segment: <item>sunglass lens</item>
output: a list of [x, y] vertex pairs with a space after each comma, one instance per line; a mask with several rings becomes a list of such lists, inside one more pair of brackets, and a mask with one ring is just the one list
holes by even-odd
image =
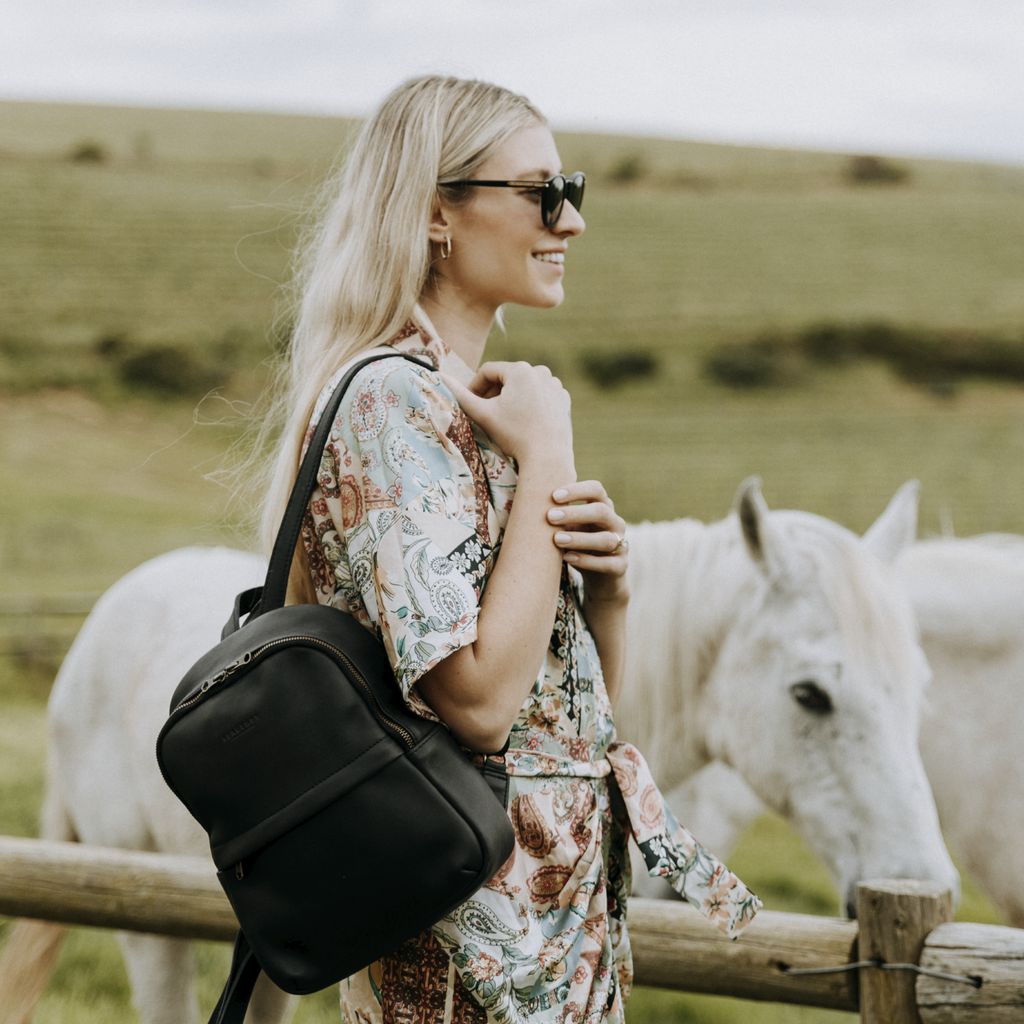
[[585, 176], [583, 172], [576, 172], [567, 180], [565, 190], [565, 198], [578, 212], [581, 208], [585, 184]]
[[558, 174], [547, 180], [547, 186], [542, 193], [542, 217], [545, 227], [551, 227], [556, 225], [561, 215], [562, 209], [566, 195], [566, 180], [564, 175]]

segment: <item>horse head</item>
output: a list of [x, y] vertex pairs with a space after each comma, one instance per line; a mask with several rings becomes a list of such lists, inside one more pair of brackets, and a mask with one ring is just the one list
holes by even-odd
[[959, 878], [942, 841], [935, 804], [917, 746], [920, 715], [930, 670], [920, 645], [913, 612], [889, 567], [916, 532], [918, 483], [905, 484], [863, 540], [827, 519], [802, 512], [768, 510], [756, 478], [743, 482], [736, 497], [736, 521], [756, 584], [723, 641], [705, 685], [704, 711], [708, 752], [737, 769], [763, 801], [788, 819], [828, 867], [852, 917], [855, 911], [857, 881], [873, 877], [905, 877], [938, 880], [959, 892]]
[[[789, 820], [830, 872], [851, 917], [855, 912], [857, 881], [874, 877], [906, 877], [937, 880], [959, 893], [959, 878], [943, 843], [933, 796], [917, 748], [918, 727], [930, 671], [920, 646], [915, 617], [889, 566], [916, 532], [918, 484], [905, 484], [863, 539], [828, 519], [801, 511], [768, 511], [755, 477], [739, 486], [733, 515], [694, 534], [692, 521], [637, 527], [631, 554], [641, 556], [630, 582], [635, 596], [645, 588], [645, 548], [659, 546], [661, 558], [676, 561], [676, 587], [688, 596], [667, 601], [677, 629], [668, 644], [679, 649], [660, 665], [672, 683], [651, 682], [657, 672], [649, 652], [655, 645], [648, 627], [645, 651], [635, 652], [640, 701], [658, 706], [638, 713], [633, 698], [625, 700], [624, 735], [653, 749], [655, 774], [666, 793], [704, 765], [718, 760], [735, 769], [763, 802]], [[671, 533], [691, 535], [683, 561], [663, 549]], [[635, 615], [653, 614], [649, 599], [641, 598]], [[667, 736], [675, 725], [675, 749]]]

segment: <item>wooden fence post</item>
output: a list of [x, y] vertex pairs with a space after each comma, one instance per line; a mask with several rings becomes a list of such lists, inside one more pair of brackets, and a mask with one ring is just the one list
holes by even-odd
[[[859, 927], [858, 956], [859, 961], [879, 961], [890, 964], [903, 963], [918, 964], [925, 938], [937, 925], [953, 920], [952, 892], [938, 883], [903, 879], [865, 881], [858, 884], [857, 910]], [[916, 1005], [916, 973], [909, 970], [886, 970], [874, 967], [860, 968], [860, 1011], [862, 1024], [922, 1024]]]

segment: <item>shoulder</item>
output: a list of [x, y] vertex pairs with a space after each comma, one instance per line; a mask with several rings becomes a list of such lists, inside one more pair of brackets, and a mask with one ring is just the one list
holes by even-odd
[[[360, 397], [392, 394], [401, 397], [437, 391], [451, 399], [450, 393], [435, 369], [419, 361], [413, 361], [396, 353], [396, 356], [384, 356], [360, 368], [353, 378], [342, 405], [350, 407], [357, 403]], [[334, 381], [335, 387], [342, 376], [338, 375]]]
[[[459, 408], [455, 399], [434, 368], [408, 359], [386, 356], [362, 366], [352, 378], [340, 403], [331, 430], [331, 439], [343, 441], [350, 447], [359, 447], [378, 439], [391, 427], [417, 425], [424, 429], [431, 425], [444, 434]], [[318, 422], [336, 389], [346, 376], [346, 369], [340, 369], [328, 382], [318, 399], [312, 422]]]

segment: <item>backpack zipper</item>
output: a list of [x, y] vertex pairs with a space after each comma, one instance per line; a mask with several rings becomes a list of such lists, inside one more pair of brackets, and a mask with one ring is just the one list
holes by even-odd
[[198, 692], [174, 708], [174, 713], [185, 709], [198, 701], [210, 688], [223, 682], [237, 671], [276, 646], [300, 640], [316, 644], [332, 652], [344, 663], [351, 675], [362, 687], [369, 697], [380, 720], [402, 737], [411, 749], [415, 744], [415, 740], [410, 733], [384, 713], [372, 689], [345, 653], [333, 645], [317, 637], [299, 635], [280, 638], [264, 645], [251, 652], [247, 652], [240, 658], [203, 683]]
[[196, 702], [213, 686], [222, 682], [240, 668], [250, 663], [257, 653], [246, 652], [241, 658], [230, 664], [214, 676], [203, 682], [198, 692], [178, 705], [172, 713], [185, 709]]

